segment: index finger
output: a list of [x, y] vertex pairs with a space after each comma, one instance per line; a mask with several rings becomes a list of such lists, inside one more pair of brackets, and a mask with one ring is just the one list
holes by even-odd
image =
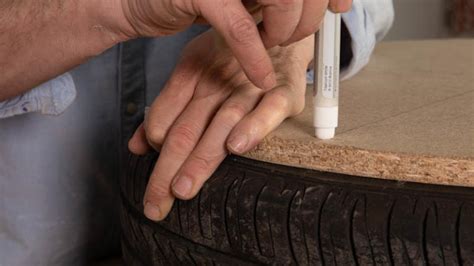
[[250, 81], [258, 87], [267, 90], [272, 89], [276, 84], [276, 79], [272, 63], [261, 38], [255, 22], [252, 17], [247, 11], [240, 0], [219, 1], [211, 0], [206, 0], [201, 2], [200, 10], [201, 14], [222, 36], [238, 61]]

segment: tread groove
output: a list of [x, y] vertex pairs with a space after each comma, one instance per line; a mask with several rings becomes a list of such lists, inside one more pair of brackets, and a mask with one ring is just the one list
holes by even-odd
[[163, 250], [156, 236], [156, 233], [153, 233], [152, 237], [156, 245], [157, 249], [164, 259], [166, 258], [165, 252]]
[[357, 199], [356, 199], [353, 204], [351, 211], [351, 214], [349, 222], [349, 238], [352, 256], [355, 264], [357, 266], [359, 266], [356, 250], [355, 245], [354, 236], [354, 232], [353, 223], [355, 216], [355, 212], [357, 204], [359, 200]]
[[419, 199], [417, 198], [415, 198], [415, 200], [414, 205], [412, 210], [412, 214], [415, 214], [416, 212], [416, 211], [418, 204]]
[[422, 223], [422, 231], [421, 229], [422, 235], [422, 239], [421, 243], [422, 249], [422, 259], [425, 265], [428, 265], [427, 246], [426, 236], [427, 222], [428, 215], [430, 211], [430, 208], [427, 208], [424, 215]]
[[463, 262], [461, 250], [460, 238], [459, 233], [460, 235], [460, 224], [462, 209], [464, 205], [464, 202], [462, 202], [459, 207], [457, 212], [455, 224], [455, 230], [454, 234], [455, 234], [456, 253], [458, 261], [458, 264], [462, 266]]
[[269, 230], [270, 240], [270, 244], [273, 256], [275, 256], [274, 240], [273, 233], [272, 224], [271, 226], [272, 222], [271, 224], [270, 219], [271, 218], [267, 217], [267, 221]]
[[389, 210], [387, 220], [385, 234], [386, 232], [386, 241], [387, 253], [389, 257], [389, 261], [392, 266], [394, 265], [394, 261], [393, 257], [391, 241], [391, 224], [393, 212], [394, 207], [397, 201], [396, 202], [396, 199], [392, 201]]
[[[310, 254], [307, 240], [306, 236], [306, 232], [305, 225], [304, 221], [302, 221], [301, 226], [303, 238], [304, 248], [305, 248], [306, 256], [308, 264], [310, 263]], [[305, 200], [306, 192], [307, 187], [305, 185], [302, 190], [302, 205]], [[303, 217], [303, 215], [300, 216]]]
[[224, 225], [228, 242], [230, 248], [232, 245], [229, 229], [230, 231], [230, 228], [227, 216], [227, 209], [229, 208], [228, 203], [229, 196], [233, 187], [238, 181], [236, 178], [229, 186], [224, 200], [224, 213], [223, 217], [224, 221]]
[[376, 265], [375, 261], [374, 250], [373, 252], [372, 241], [373, 241], [371, 238], [368, 227], [367, 207], [367, 199], [366, 195], [363, 196], [364, 200], [364, 223], [366, 234], [369, 244], [370, 255], [372, 260], [372, 264], [375, 265]]
[[178, 255], [177, 254], [171, 242], [172, 241], [168, 241], [168, 246], [169, 244], [170, 250], [172, 251], [171, 253], [175, 256], [173, 257], [177, 260], [175, 261], [181, 262], [181, 260], [180, 260]]
[[326, 265], [323, 252], [322, 250], [321, 231], [321, 224], [323, 209], [329, 196], [330, 192], [329, 190], [324, 196], [319, 208], [317, 216], [318, 216], [317, 225], [318, 223], [318, 250], [320, 255], [321, 261], [322, 266]]
[[287, 231], [288, 241], [292, 258], [295, 263], [298, 264], [298, 260], [297, 259], [292, 241], [290, 224], [291, 212], [291, 207], [298, 192], [298, 190], [296, 190], [291, 198], [287, 208], [287, 225], [286, 223]]
[[206, 238], [204, 234], [204, 232], [202, 224], [201, 204], [201, 197], [202, 193], [198, 193], [197, 206], [198, 217], [197, 217], [199, 228], [200, 233], [202, 238]]
[[185, 250], [187, 250], [186, 254], [187, 253], [190, 259], [193, 264], [193, 265], [197, 266], [199, 265], [196, 261], [191, 253], [192, 252], [188, 249]]
[[332, 258], [334, 262], [335, 265], [337, 265], [336, 251], [335, 248], [334, 240], [332, 232], [332, 226], [330, 227], [331, 229], [329, 233], [330, 239], [330, 240], [332, 251]]
[[253, 217], [255, 236], [259, 253], [261, 255], [263, 255], [262, 247], [261, 244], [258, 232], [259, 232], [257, 224], [257, 214], [258, 202], [260, 201], [260, 197], [263, 192], [266, 188], [267, 187], [267, 183], [264, 183], [264, 184], [257, 194], [254, 206], [253, 213]]
[[402, 245], [404, 252], [404, 256], [403, 256], [405, 260], [406, 263], [410, 266], [412, 265], [412, 262], [411, 262], [407, 246], [406, 245], [405, 241], [401, 240]]
[[245, 171], [243, 174], [242, 180], [239, 187], [237, 191], [236, 209], [237, 223], [237, 231], [238, 241], [238, 245], [240, 248], [240, 250], [243, 250], [243, 245], [241, 229], [241, 224], [240, 220], [241, 218], [240, 213], [240, 209], [241, 209], [239, 204], [240, 202], [240, 192], [244, 184], [244, 182], [246, 179], [246, 177], [247, 175]]
[[438, 237], [438, 241], [439, 249], [442, 255], [443, 265], [446, 265], [445, 254], [444, 255], [444, 250], [442, 246], [441, 239], [441, 235], [439, 225], [439, 221], [438, 208], [436, 202], [433, 202], [435, 219], [436, 226]]
[[184, 231], [184, 230], [181, 218], [182, 206], [181, 207], [182, 203], [181, 201], [177, 201], [176, 204], [177, 211], [177, 215], [179, 227], [180, 233], [183, 233]]

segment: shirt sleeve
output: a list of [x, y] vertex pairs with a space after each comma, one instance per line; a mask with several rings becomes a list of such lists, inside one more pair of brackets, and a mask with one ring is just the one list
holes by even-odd
[[65, 111], [67, 107], [71, 105], [76, 96], [76, 88], [71, 74], [66, 73], [42, 84], [23, 94], [7, 100], [5, 101], [0, 101], [0, 119], [33, 112], [39, 112], [46, 115], [58, 115]]
[[341, 70], [341, 79], [348, 79], [360, 71], [368, 62], [377, 42], [383, 39], [391, 27], [394, 19], [394, 10], [392, 0], [354, 0], [352, 8], [350, 12], [341, 15], [346, 26], [350, 36], [348, 40], [351, 44], [342, 44], [342, 46], [347, 45], [352, 48], [352, 58], [347, 66]]
[[[358, 73], [368, 62], [377, 42], [382, 40], [391, 27], [394, 19], [394, 10], [392, 0], [353, 0], [352, 10], [342, 15], [341, 46], [341, 80], [347, 79]], [[307, 71], [307, 83], [313, 83], [314, 79], [314, 74], [312, 70]]]

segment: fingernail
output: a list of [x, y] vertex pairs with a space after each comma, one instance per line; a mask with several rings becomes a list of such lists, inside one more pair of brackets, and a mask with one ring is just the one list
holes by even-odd
[[229, 140], [229, 145], [232, 151], [233, 151], [240, 154], [245, 152], [249, 141], [247, 135], [243, 134], [242, 135], [238, 135]]
[[162, 219], [161, 212], [160, 208], [156, 205], [153, 204], [149, 202], [146, 202], [144, 206], [144, 212], [145, 216], [151, 220], [155, 221], [159, 221]]
[[275, 87], [276, 85], [276, 80], [275, 76], [273, 72], [271, 72], [271, 73], [267, 75], [263, 81], [263, 85], [265, 90], [269, 90]]
[[177, 196], [181, 198], [185, 198], [191, 193], [192, 187], [193, 184], [191, 179], [189, 177], [185, 176], [179, 176], [174, 183], [172, 187], [173, 187], [173, 191], [176, 195]]

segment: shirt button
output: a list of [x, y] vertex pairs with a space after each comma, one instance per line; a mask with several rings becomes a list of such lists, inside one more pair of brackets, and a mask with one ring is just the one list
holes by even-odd
[[126, 107], [126, 112], [130, 115], [131, 115], [135, 114], [138, 110], [138, 108], [136, 104], [134, 103], [128, 103]]

